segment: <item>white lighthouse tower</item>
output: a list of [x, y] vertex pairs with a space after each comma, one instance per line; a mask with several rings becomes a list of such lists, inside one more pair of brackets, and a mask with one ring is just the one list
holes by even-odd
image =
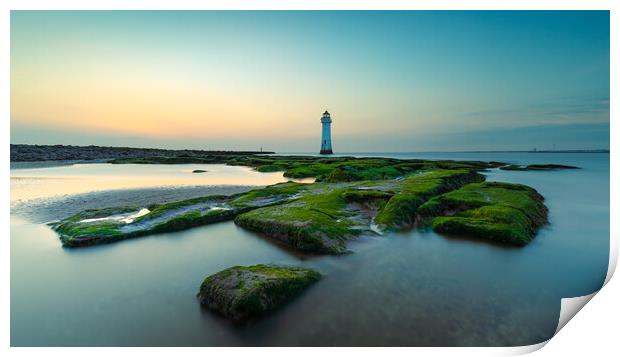
[[329, 111], [325, 111], [321, 117], [322, 129], [322, 138], [320, 154], [333, 154], [332, 150], [331, 137], [331, 124], [332, 122]]

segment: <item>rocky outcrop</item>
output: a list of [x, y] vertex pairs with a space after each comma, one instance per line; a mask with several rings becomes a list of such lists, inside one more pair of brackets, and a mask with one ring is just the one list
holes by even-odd
[[467, 185], [462, 188], [433, 198], [419, 208], [418, 215], [423, 223], [429, 224], [437, 232], [447, 234], [469, 237], [520, 246], [526, 245], [533, 239], [539, 227], [547, 223], [547, 209], [543, 203], [544, 199], [537, 191], [525, 185], [497, 182], [484, 182]]
[[198, 298], [202, 305], [236, 322], [243, 322], [259, 316], [282, 305], [320, 279], [320, 273], [310, 269], [289, 266], [273, 265], [261, 265], [250, 266], [236, 266], [219, 272], [206, 278], [201, 285]]
[[287, 202], [307, 185], [290, 182], [279, 184], [232, 195], [216, 195], [189, 199], [161, 204], [148, 205], [148, 207], [119, 207], [85, 210], [77, 213], [70, 217], [51, 223], [52, 227], [59, 235], [64, 247], [80, 247], [106, 243], [158, 233], [177, 231], [208, 224], [230, 220], [240, 214], [256, 208]]
[[[210, 196], [144, 207], [133, 207], [133, 211], [112, 214], [107, 210], [83, 212], [53, 224], [54, 229], [59, 233], [64, 246], [74, 247], [104, 243], [156, 233], [169, 232], [234, 219], [238, 226], [261, 234], [302, 252], [316, 254], [348, 254], [347, 242], [363, 234], [381, 234], [387, 230], [413, 229], [421, 217], [429, 216], [429, 208], [439, 201], [438, 208], [448, 199], [460, 199], [459, 193], [475, 194], [460, 188], [466, 185], [482, 182], [486, 178], [479, 172], [502, 163], [443, 161], [402, 160], [373, 158], [314, 158], [257, 156], [245, 158], [242, 163], [235, 159], [228, 163], [253, 165], [266, 171], [291, 165], [287, 170], [301, 176], [314, 175], [318, 182], [308, 184], [289, 182], [230, 196]], [[532, 238], [536, 230], [524, 229], [522, 224], [499, 225], [507, 215], [521, 222], [523, 217], [514, 210], [515, 205], [531, 200], [512, 186], [499, 187], [500, 183], [474, 186], [486, 196], [497, 193], [495, 200], [474, 211], [459, 209], [459, 217], [442, 217], [453, 208], [432, 213], [434, 230], [444, 233], [462, 232], [471, 235], [516, 244], [525, 244]], [[147, 207], [150, 212], [130, 220], [126, 218]], [[532, 206], [538, 211], [547, 213], [541, 199], [540, 205]], [[462, 216], [484, 213], [484, 220]], [[520, 211], [529, 216], [526, 208]], [[269, 162], [275, 167], [265, 167]]]

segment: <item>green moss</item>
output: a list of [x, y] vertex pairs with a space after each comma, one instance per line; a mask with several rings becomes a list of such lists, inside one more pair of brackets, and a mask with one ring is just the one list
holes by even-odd
[[[261, 199], [270, 198], [279, 198], [283, 199], [292, 197], [306, 189], [309, 184], [290, 182], [273, 185], [260, 189], [252, 190], [246, 193], [238, 195], [239, 196], [229, 203], [234, 206], [245, 206], [249, 205], [256, 206], [255, 202], [260, 202]], [[262, 203], [257, 205], [262, 206]]]
[[229, 199], [232, 196], [218, 195], [214, 195], [212, 196], [200, 197], [179, 201], [172, 202], [155, 206], [151, 206], [152, 210], [148, 214], [138, 218], [135, 222], [145, 221], [151, 219], [156, 218], [169, 213], [170, 211], [180, 209], [191, 206], [201, 204], [205, 204], [219, 202]]
[[304, 268], [275, 265], [261, 265], [247, 267], [239, 266], [232, 267], [207, 277], [200, 286], [198, 297], [201, 304], [237, 322], [243, 322], [262, 315], [269, 311], [279, 307], [321, 278], [321, 274], [313, 270]]
[[[369, 229], [372, 221], [384, 229], [396, 229], [414, 226], [419, 220], [439, 231], [482, 231], [480, 221], [488, 221], [490, 216], [495, 217], [492, 236], [506, 231], [505, 223], [536, 227], [542, 221], [546, 221], [546, 212], [539, 207], [526, 207], [518, 214], [514, 212], [515, 207], [487, 203], [487, 197], [472, 190], [459, 190], [459, 196], [442, 195], [441, 200], [434, 197], [474, 182], [482, 182], [484, 178], [478, 171], [507, 165], [499, 162], [457, 161], [404, 160], [384, 158], [229, 155], [219, 155], [122, 159], [116, 163], [181, 163], [194, 160], [225, 162], [230, 165], [241, 165], [253, 167], [262, 172], [283, 171], [286, 177], [314, 177], [318, 182], [311, 184], [288, 182], [229, 196], [211, 196], [148, 206], [151, 212], [127, 224], [116, 221], [80, 222], [84, 219], [101, 217], [140, 210], [135, 207], [86, 211], [55, 224], [55, 229], [66, 246], [78, 246], [103, 243], [161, 232], [175, 231], [235, 218], [236, 224], [279, 240], [296, 249], [307, 252], [338, 254], [346, 252], [346, 241], [365, 232], [377, 232]], [[524, 186], [495, 183], [486, 183], [479, 187], [487, 194], [492, 191], [498, 202], [513, 202], [515, 197], [501, 192], [523, 191], [532, 196], [531, 189]], [[522, 240], [523, 236], [515, 232], [503, 234], [512, 241]], [[459, 212], [451, 221], [447, 216], [449, 211]], [[534, 227], [525, 234], [532, 237]]]
[[324, 179], [325, 182], [347, 182], [359, 180], [358, 176], [350, 172], [346, 172], [346, 171], [340, 168], [336, 168], [330, 172]]
[[336, 168], [332, 165], [322, 164], [323, 163], [309, 164], [304, 163], [302, 164], [293, 164], [291, 168], [287, 170], [284, 174], [285, 177], [296, 178], [317, 178], [322, 177], [328, 174]]
[[329, 182], [347, 182], [369, 180], [382, 180], [396, 178], [419, 170], [456, 169], [482, 170], [504, 164], [500, 163], [490, 163], [478, 161], [457, 161], [403, 160], [387, 158], [359, 158], [347, 157], [325, 158], [292, 156], [288, 157], [271, 156], [262, 158], [234, 159], [227, 163], [238, 165], [242, 164], [255, 167], [258, 171], [277, 171], [284, 170], [284, 177], [303, 178], [313, 177], [320, 181]]
[[123, 207], [84, 211], [57, 223], [51, 226], [57, 231], [64, 246], [75, 247], [114, 242], [119, 240], [143, 236], [151, 234], [176, 231], [194, 227], [233, 219], [239, 214], [254, 208], [283, 203], [295, 194], [304, 189], [305, 184], [290, 182], [228, 196], [218, 195], [200, 197], [179, 201], [149, 206], [150, 213], [134, 219], [132, 223], [126, 224], [119, 221], [105, 221], [83, 222], [84, 219], [101, 218], [140, 211], [140, 207]]
[[354, 215], [345, 209], [346, 203], [342, 196], [345, 189], [331, 189], [323, 184], [323, 189], [316, 189], [291, 203], [257, 209], [240, 215], [235, 219], [235, 223], [243, 228], [262, 233], [281, 241], [294, 248], [305, 252], [339, 254], [346, 252], [346, 239], [359, 234], [359, 229], [355, 228], [355, 222], [350, 218]]
[[144, 235], [156, 233], [170, 232], [188, 229], [194, 227], [225, 221], [231, 220], [243, 210], [215, 210], [217, 211], [212, 211], [202, 214], [198, 212], [191, 212], [176, 216], [155, 225], [150, 229], [142, 231], [139, 235]]
[[372, 189], [351, 189], [345, 191], [342, 196], [344, 200], [348, 202], [352, 202], [365, 203], [378, 200], [383, 201], [389, 200], [394, 194], [394, 192], [388, 191], [383, 191]]
[[270, 172], [285, 171], [285, 168], [286, 167], [275, 164], [269, 164], [265, 165], [261, 165], [256, 167], [256, 170], [260, 172]]
[[501, 243], [507, 243], [517, 245], [526, 245], [531, 239], [525, 231], [511, 224], [501, 223], [490, 223], [484, 220], [476, 219], [472, 219], [461, 217], [438, 217], [433, 220], [433, 229], [440, 233], [467, 236], [486, 239]]
[[527, 244], [534, 236], [538, 228], [547, 222], [547, 210], [543, 203], [543, 197], [530, 187], [523, 185], [494, 182], [486, 182], [464, 186], [460, 189], [435, 197], [419, 208], [418, 213], [437, 232], [450, 234], [470, 236], [505, 243], [520, 245]]
[[111, 222], [105, 222], [89, 224], [80, 223], [81, 221], [91, 219], [97, 219], [121, 214], [125, 214], [138, 211], [139, 207], [113, 207], [115, 208], [93, 209], [84, 210], [64, 220], [52, 224], [53, 229], [59, 233], [59, 237], [64, 246], [72, 246], [76, 238], [85, 242], [90, 241], [92, 237], [103, 236], [114, 236], [120, 233], [118, 229], [119, 224]]
[[484, 177], [477, 173], [467, 170], [438, 170], [434, 171], [426, 171], [406, 177], [401, 183], [399, 192], [391, 197], [387, 203], [380, 211], [375, 220], [377, 224], [388, 229], [392, 229], [410, 226], [414, 224], [417, 209], [431, 197], [457, 188], [469, 183], [483, 181]]

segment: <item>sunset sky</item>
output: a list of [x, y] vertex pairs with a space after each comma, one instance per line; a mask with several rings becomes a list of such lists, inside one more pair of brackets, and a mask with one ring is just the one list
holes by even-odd
[[580, 149], [609, 148], [609, 13], [605, 11], [503, 12], [352, 12], [325, 12], [162, 11], [158, 12], [96, 11], [12, 11], [11, 16], [11, 143], [100, 145], [216, 149], [263, 149], [284, 152], [317, 151], [320, 145], [320, 116], [327, 108], [332, 114], [333, 147], [336, 152], [538, 149]]

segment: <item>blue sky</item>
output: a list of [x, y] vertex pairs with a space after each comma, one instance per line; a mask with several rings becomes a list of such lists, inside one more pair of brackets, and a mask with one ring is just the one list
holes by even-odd
[[279, 151], [315, 151], [320, 143], [320, 114], [327, 108], [333, 115], [334, 151], [421, 151], [538, 149], [576, 149], [609, 148], [609, 13], [605, 11], [327, 11], [315, 12], [169, 11], [154, 12], [12, 11], [11, 18], [11, 143], [89, 144], [218, 149], [254, 149], [259, 147]]

